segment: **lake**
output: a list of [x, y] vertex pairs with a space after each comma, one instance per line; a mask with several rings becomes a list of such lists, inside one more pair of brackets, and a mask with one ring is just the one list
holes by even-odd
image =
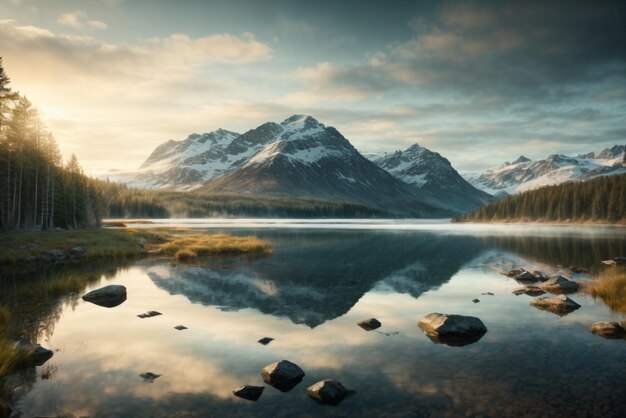
[[[17, 390], [10, 395], [23, 416], [158, 417], [277, 417], [358, 416], [411, 417], [508, 416], [619, 417], [626, 411], [626, 340], [608, 340], [588, 332], [595, 321], [624, 320], [626, 315], [612, 311], [601, 301], [581, 293], [570, 295], [582, 308], [562, 317], [530, 306], [531, 296], [511, 294], [521, 284], [500, 273], [518, 267], [589, 281], [589, 274], [570, 272], [570, 264], [598, 272], [601, 260], [626, 254], [626, 230], [618, 227], [583, 226], [461, 225], [438, 222], [387, 221], [221, 220], [158, 221], [158, 226], [179, 226], [257, 236], [274, 244], [274, 252], [269, 256], [204, 258], [189, 264], [153, 259], [2, 272], [2, 302], [10, 304], [24, 325], [24, 333], [56, 352], [46, 364], [15, 376], [6, 384]], [[434, 343], [416, 326], [419, 319], [431, 311], [480, 317], [489, 331], [477, 342], [462, 347]], [[265, 386], [259, 371], [268, 364], [284, 358], [297, 364], [307, 373], [303, 381], [287, 393], [268, 386], [257, 403], [237, 398], [231, 392], [244, 384]], [[92, 277], [83, 291], [45, 304], [32, 288], [61, 278], [68, 274], [84, 274]], [[308, 397], [305, 389], [320, 379], [337, 379], [356, 393], [336, 406], [320, 405]], [[108, 284], [122, 284], [128, 288], [128, 300], [115, 308], [106, 308], [82, 301], [82, 294]], [[355, 322], [372, 317], [379, 319], [383, 327], [367, 332]], [[150, 383], [138, 375], [148, 372], [161, 375]], [[136, 315], [153, 310], [163, 315], [141, 319]], [[265, 346], [256, 342], [265, 336], [275, 339]], [[177, 324], [189, 328], [178, 332]]]

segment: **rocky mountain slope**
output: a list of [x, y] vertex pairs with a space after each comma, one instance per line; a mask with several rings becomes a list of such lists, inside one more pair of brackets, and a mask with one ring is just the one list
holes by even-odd
[[373, 157], [373, 161], [382, 168], [389, 172], [395, 177], [413, 186], [417, 189], [432, 194], [442, 204], [448, 205], [459, 211], [465, 211], [474, 209], [492, 201], [493, 197], [487, 193], [477, 189], [468, 183], [452, 166], [450, 162], [440, 154], [415, 144], [405, 150]]
[[507, 162], [499, 167], [490, 169], [482, 173], [466, 176], [467, 180], [475, 187], [494, 195], [511, 194], [539, 188], [548, 185], [554, 185], [573, 180], [586, 180], [601, 176], [626, 173], [626, 145], [616, 145], [598, 152], [592, 152], [571, 157], [559, 154], [553, 154], [542, 160], [533, 161], [523, 156], [511, 163]]

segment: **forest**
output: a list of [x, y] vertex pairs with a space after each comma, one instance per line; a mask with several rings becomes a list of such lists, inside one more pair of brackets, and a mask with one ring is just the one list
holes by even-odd
[[53, 136], [46, 129], [40, 118], [36, 109], [26, 97], [12, 90], [9, 77], [5, 72], [0, 56], [0, 231], [17, 231], [27, 229], [79, 228], [98, 224], [102, 213], [99, 203], [98, 193], [91, 180], [84, 175], [76, 157], [73, 154], [67, 162], [63, 162], [59, 149]]
[[613, 176], [606, 176], [582, 182], [569, 182], [554, 186], [549, 186], [511, 196], [455, 218], [456, 222], [491, 222], [522, 221], [545, 222], [587, 222], [610, 223], [626, 223], [626, 174]]

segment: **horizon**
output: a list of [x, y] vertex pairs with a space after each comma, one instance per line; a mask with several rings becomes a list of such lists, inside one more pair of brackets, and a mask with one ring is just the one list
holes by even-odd
[[310, 114], [324, 124], [338, 129], [361, 153], [396, 152], [417, 143], [443, 155], [460, 172], [482, 171], [523, 155], [535, 161], [550, 154], [579, 155], [626, 142], [626, 61], [624, 25], [626, 13], [622, 2], [558, 2], [547, 5], [540, 2], [394, 2], [385, 6], [374, 2], [321, 2], [303, 4], [279, 0], [260, 3], [241, 1], [219, 4], [191, 1], [175, 4], [162, 1], [98, 0], [84, 1], [0, 0], [0, 52], [13, 89], [27, 96], [39, 110], [44, 121], [55, 136], [65, 157], [75, 153], [87, 174], [105, 174], [111, 170], [135, 171], [158, 145], [171, 139], [181, 140], [194, 132], [210, 132], [220, 128], [242, 133], [268, 121], [281, 121], [293, 114]]

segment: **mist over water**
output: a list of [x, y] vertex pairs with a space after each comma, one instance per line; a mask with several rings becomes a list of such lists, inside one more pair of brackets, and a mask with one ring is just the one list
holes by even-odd
[[[517, 416], [617, 416], [626, 406], [623, 390], [625, 340], [606, 340], [588, 332], [593, 321], [625, 319], [624, 313], [612, 312], [603, 302], [582, 294], [569, 295], [583, 307], [564, 317], [530, 307], [528, 295], [516, 296], [510, 292], [521, 285], [499, 273], [515, 267], [561, 274], [584, 282], [590, 275], [572, 273], [566, 268], [573, 264], [594, 272], [600, 268], [599, 260], [626, 254], [626, 236], [623, 228], [599, 227], [455, 225], [440, 223], [270, 220], [168, 221], [167, 226], [193, 226], [210, 232], [225, 231], [238, 235], [253, 234], [274, 244], [274, 252], [270, 256], [205, 258], [193, 263], [177, 263], [155, 259], [92, 267], [82, 273], [94, 276], [82, 293], [68, 296], [52, 306], [39, 306], [37, 296], [20, 290], [24, 281], [18, 272], [3, 272], [2, 279], [9, 292], [2, 300], [15, 300], [28, 333], [56, 352], [47, 364], [21, 376], [24, 383], [14, 401], [25, 416], [65, 414], [111, 417], [194, 416]], [[418, 319], [432, 311], [480, 317], [489, 331], [478, 342], [459, 348], [431, 342], [417, 326]], [[286, 394], [268, 386], [257, 403], [233, 397], [232, 390], [244, 384], [262, 385], [261, 367], [285, 358], [301, 366], [307, 374], [302, 383]], [[336, 406], [322, 406], [307, 397], [305, 389], [316, 381], [332, 377], [358, 393]], [[107, 284], [124, 284], [128, 289], [128, 300], [111, 310], [81, 301], [82, 294]], [[355, 323], [373, 316], [383, 323], [378, 330], [366, 332]], [[52, 281], [62, 272], [30, 271], [30, 279]], [[135, 315], [155, 309], [164, 315], [142, 320]], [[146, 384], [139, 375], [149, 371], [162, 376]], [[264, 346], [256, 341], [269, 336], [275, 340]], [[43, 380], [43, 366], [55, 371]], [[177, 332], [176, 325], [184, 325], [189, 329]]]

